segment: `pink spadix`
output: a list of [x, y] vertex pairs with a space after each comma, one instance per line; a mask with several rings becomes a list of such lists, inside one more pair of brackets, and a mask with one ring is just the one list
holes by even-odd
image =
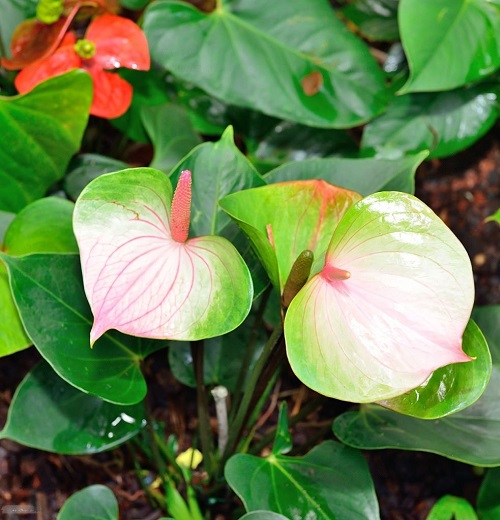
[[187, 242], [190, 223], [190, 214], [192, 194], [192, 175], [190, 170], [183, 170], [179, 178], [178, 183], [173, 196], [170, 219], [172, 239], [179, 243]]
[[331, 282], [342, 281], [349, 279], [351, 277], [351, 273], [349, 271], [326, 264], [322, 272], [322, 276], [327, 280]]

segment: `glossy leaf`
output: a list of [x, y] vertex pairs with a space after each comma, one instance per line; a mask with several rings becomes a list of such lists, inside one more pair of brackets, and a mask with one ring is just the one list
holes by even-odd
[[417, 154], [405, 156], [397, 159], [366, 158], [354, 159], [343, 158], [313, 159], [288, 163], [271, 171], [264, 178], [270, 184], [280, 182], [317, 179], [321, 179], [330, 183], [359, 193], [364, 196], [370, 195], [378, 191], [390, 190], [406, 192], [413, 194], [414, 190], [414, 178], [416, 169], [427, 156], [427, 152], [421, 152]]
[[92, 520], [118, 520], [119, 516], [118, 502], [110, 489], [102, 485], [93, 485], [73, 494], [65, 503], [57, 516], [57, 520], [88, 520], [92, 517]]
[[[204, 385], [223, 385], [231, 391], [234, 390], [242, 365], [245, 361], [245, 350], [248, 346], [249, 339], [255, 319], [255, 314], [250, 314], [248, 318], [235, 330], [225, 335], [205, 340], [204, 357]], [[190, 344], [186, 342], [170, 343], [168, 351], [169, 366], [175, 378], [185, 385], [196, 388], [196, 381]], [[249, 364], [249, 373], [254, 365], [266, 341], [266, 336], [263, 331], [259, 331], [256, 341], [252, 348]]]
[[341, 441], [351, 446], [364, 449], [396, 448], [410, 450], [426, 451], [439, 454], [449, 458], [480, 466], [498, 466], [500, 462], [500, 404], [498, 398], [500, 391], [500, 335], [497, 334], [500, 322], [500, 306], [478, 307], [473, 311], [473, 318], [478, 322], [488, 341], [493, 359], [493, 370], [490, 382], [484, 393], [476, 403], [457, 413], [440, 419], [430, 421], [404, 416], [374, 405], [362, 405], [360, 412], [349, 412], [342, 415], [334, 421], [334, 432]]
[[358, 149], [350, 135], [345, 131], [313, 128], [286, 121], [280, 121], [262, 138], [248, 139], [246, 143], [251, 160], [258, 167], [259, 171], [267, 171], [289, 161], [302, 161], [306, 159], [313, 158], [340, 156], [357, 156]]
[[222, 0], [213, 12], [205, 14], [187, 3], [169, 0], [163, 0], [152, 4], [147, 8], [144, 19], [144, 30], [149, 40], [152, 58], [184, 81], [192, 82], [210, 94], [233, 104], [258, 110], [268, 114], [318, 127], [341, 128], [355, 126], [370, 119], [384, 108], [386, 95], [381, 72], [365, 45], [338, 20], [328, 2], [321, 0], [298, 0], [280, 5], [280, 10], [270, 9], [266, 0]]
[[244, 191], [230, 195], [220, 201], [221, 207], [233, 218], [249, 237], [273, 284], [281, 293], [293, 264], [302, 251], [309, 248], [314, 254], [315, 261], [321, 262], [334, 229], [350, 205], [362, 198], [358, 194], [329, 184], [320, 180], [312, 180], [281, 183]]
[[185, 157], [193, 148], [201, 143], [201, 138], [195, 131], [186, 112], [181, 106], [170, 103], [154, 107], [143, 107], [141, 113], [143, 124], [154, 146], [154, 156], [150, 166], [163, 171], [168, 174], [175, 165]]
[[477, 501], [477, 509], [480, 516], [481, 520], [495, 520], [500, 517], [500, 468], [493, 468], [488, 470], [479, 490]]
[[8, 267], [13, 294], [27, 333], [41, 354], [63, 379], [80, 390], [115, 404], [130, 405], [140, 402], [146, 394], [146, 384], [140, 370], [140, 362], [149, 354], [165, 346], [163, 342], [146, 341], [116, 333], [107, 334], [95, 344], [93, 349], [88, 346], [92, 320], [91, 313], [83, 289], [79, 258], [75, 255], [58, 255], [38, 254], [15, 258], [2, 254], [1, 258]]
[[253, 511], [242, 516], [239, 520], [289, 520], [284, 516], [283, 515], [267, 511]]
[[157, 170], [146, 168], [136, 168], [100, 176], [89, 184], [80, 195], [75, 208], [74, 227], [80, 249], [85, 290], [94, 315], [94, 323], [91, 334], [92, 343], [109, 329], [116, 329], [128, 334], [159, 339], [194, 340], [217, 336], [229, 332], [238, 326], [248, 314], [252, 299], [252, 283], [247, 267], [231, 243], [219, 236], [199, 236], [180, 243], [174, 239], [171, 207], [172, 187], [165, 174]]
[[471, 363], [456, 363], [438, 369], [421, 385], [404, 394], [388, 400], [378, 401], [382, 406], [404, 414], [426, 419], [439, 418], [459, 411], [473, 404], [483, 393], [489, 381], [492, 370], [492, 362], [487, 342], [477, 325], [471, 319], [464, 332], [462, 349], [475, 361]]
[[500, 41], [498, 37], [500, 30], [500, 7], [497, 3], [483, 0], [401, 0], [399, 8], [399, 22], [401, 37], [410, 68], [410, 77], [403, 90], [407, 92], [439, 91], [452, 89], [478, 80], [488, 75], [500, 66]]
[[326, 441], [317, 446], [304, 457], [292, 457], [276, 454], [261, 458], [245, 454], [238, 454], [229, 459], [225, 469], [225, 476], [230, 486], [242, 500], [247, 511], [267, 510], [282, 514], [287, 518], [344, 518], [366, 520], [379, 518], [378, 504], [367, 464], [361, 453], [331, 441]]
[[64, 188], [69, 197], [75, 201], [88, 183], [102, 174], [116, 171], [127, 168], [128, 165], [124, 162], [102, 155], [89, 153], [76, 156], [70, 163], [67, 174], [64, 179]]
[[[5, 234], [3, 251], [10, 255], [16, 256], [33, 253], [52, 252], [78, 252], [72, 228], [73, 203], [66, 200], [54, 197], [50, 197], [33, 202], [25, 207], [11, 222]], [[6, 269], [0, 259], [0, 356], [7, 355], [30, 346], [32, 342], [26, 334], [11, 292]]]
[[361, 33], [368, 39], [378, 41], [393, 41], [399, 39], [399, 33], [397, 15], [399, 0], [354, 0], [341, 9], [342, 15], [355, 24]]
[[395, 192], [380, 192], [363, 199], [349, 208], [334, 231], [326, 256], [324, 269], [312, 278], [292, 301], [285, 318], [285, 336], [288, 356], [292, 369], [302, 382], [314, 390], [325, 395], [352, 402], [370, 402], [394, 397], [420, 385], [438, 368], [453, 363], [472, 360], [461, 349], [462, 335], [470, 315], [474, 298], [474, 285], [469, 257], [460, 242], [439, 218], [423, 203], [411, 195]]
[[145, 426], [144, 407], [142, 403], [131, 406], [117, 406], [88, 395], [71, 386], [58, 376], [46, 362], [42, 361], [29, 372], [17, 389], [10, 405], [6, 424], [0, 434], [0, 438], [8, 438], [29, 447], [62, 454], [86, 454], [97, 453], [114, 448], [137, 434]]
[[0, 209], [17, 212], [30, 202], [43, 196], [48, 188], [56, 181], [62, 178], [71, 157], [79, 148], [87, 122], [92, 93], [91, 81], [88, 75], [80, 71], [75, 71], [50, 80], [40, 85], [28, 94], [9, 98], [0, 98], [0, 126], [2, 130], [2, 141], [12, 145], [0, 147], [1, 174]]
[[430, 149], [430, 157], [446, 157], [470, 146], [486, 133], [495, 123], [497, 116], [497, 108], [498, 88], [491, 84], [442, 93], [396, 96], [383, 115], [366, 125], [362, 141], [362, 154], [396, 159], [407, 153], [414, 153]]
[[479, 520], [471, 504], [466, 499], [449, 495], [445, 495], [436, 502], [427, 516], [426, 520]]
[[150, 107], [162, 105], [170, 101], [169, 94], [165, 80], [158, 70], [154, 68], [147, 71], [143, 71], [123, 68], [118, 71], [119, 75], [125, 80], [132, 85], [133, 91], [133, 95], [131, 104], [126, 113], [118, 118], [111, 119], [110, 123], [124, 134], [134, 141], [145, 143], [149, 143], [150, 139], [145, 130], [142, 118], [142, 111], [144, 107]]

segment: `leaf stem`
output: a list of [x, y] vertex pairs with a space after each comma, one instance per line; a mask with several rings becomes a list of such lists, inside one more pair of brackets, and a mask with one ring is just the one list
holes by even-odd
[[280, 341], [283, 335], [283, 327], [281, 322], [274, 330], [267, 342], [252, 372], [249, 380], [244, 391], [242, 399], [230, 428], [230, 432], [228, 442], [221, 461], [221, 469], [225, 462], [234, 451], [245, 425], [245, 421], [249, 413], [250, 407], [256, 396], [256, 387], [268, 384], [261, 377], [271, 356], [276, 346]]
[[196, 382], [197, 400], [197, 409], [199, 424], [199, 429], [202, 451], [205, 463], [205, 469], [210, 476], [213, 468], [213, 441], [210, 426], [210, 419], [208, 409], [208, 403], [207, 392], [204, 383], [204, 341], [191, 341], [191, 350], [193, 361]]

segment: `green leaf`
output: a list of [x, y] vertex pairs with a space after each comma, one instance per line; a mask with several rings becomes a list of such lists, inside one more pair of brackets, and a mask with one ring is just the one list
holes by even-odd
[[255, 140], [247, 139], [247, 147], [250, 158], [260, 171], [267, 171], [289, 161], [302, 161], [309, 158], [331, 157], [336, 155], [345, 156], [356, 156], [358, 151], [353, 139], [345, 131], [313, 128], [286, 121], [280, 121], [263, 137]]
[[[54, 197], [50, 197], [33, 202], [25, 207], [11, 222], [5, 235], [3, 250], [8, 254], [16, 256], [32, 253], [51, 252], [79, 252], [72, 228], [73, 203], [63, 199]], [[18, 311], [11, 293], [6, 269], [0, 259], [0, 357], [23, 349], [31, 345], [31, 341], [26, 334], [20, 319]]]
[[145, 425], [144, 407], [142, 403], [131, 406], [116, 406], [79, 391], [59, 377], [46, 362], [42, 361], [28, 373], [17, 389], [9, 408], [6, 425], [0, 433], [0, 438], [8, 438], [29, 447], [62, 454], [86, 454], [97, 453], [114, 448], [137, 434]]
[[383, 115], [366, 125], [362, 140], [362, 154], [389, 158], [397, 158], [407, 153], [414, 153], [424, 150], [431, 150], [429, 158], [450, 156], [473, 144], [493, 126], [497, 117], [497, 89], [492, 85], [485, 84], [476, 87], [440, 93], [396, 96]]
[[478, 518], [471, 504], [466, 499], [449, 495], [446, 495], [439, 499], [434, 505], [426, 519], [427, 520], [477, 520]]
[[57, 520], [118, 520], [119, 516], [118, 502], [110, 489], [101, 485], [93, 485], [73, 494], [65, 503], [57, 516]]
[[126, 163], [109, 157], [96, 154], [81, 154], [74, 158], [70, 163], [67, 174], [64, 179], [64, 188], [66, 192], [72, 199], [76, 200], [87, 184], [94, 179], [103, 174], [124, 169], [128, 167]]
[[245, 454], [239, 454], [230, 458], [225, 469], [225, 476], [230, 486], [242, 500], [247, 511], [267, 510], [282, 514], [287, 518], [330, 518], [367, 520], [379, 518], [378, 504], [367, 464], [361, 453], [331, 441], [326, 441], [317, 446], [304, 457], [289, 457], [273, 453], [265, 459]]
[[459, 411], [469, 406], [480, 398], [488, 384], [492, 370], [492, 363], [488, 345], [481, 331], [474, 322], [470, 320], [464, 333], [463, 340], [463, 350], [475, 360], [470, 363], [451, 364], [436, 370], [424, 384], [402, 395], [377, 403], [397, 412], [425, 419], [432, 419], [442, 417]]
[[5, 236], [4, 249], [9, 255], [18, 256], [33, 253], [78, 253], [78, 248], [72, 227], [72, 219], [74, 204], [67, 200], [56, 197], [48, 197], [36, 201], [28, 205], [18, 214], [9, 227]]
[[79, 256], [38, 254], [17, 258], [2, 254], [1, 258], [8, 267], [13, 294], [27, 332], [33, 342], [42, 355], [63, 379], [80, 390], [115, 404], [131, 405], [142, 401], [146, 393], [146, 384], [140, 370], [140, 362], [149, 354], [165, 346], [163, 342], [146, 341], [116, 333], [107, 334], [90, 349], [89, 340], [92, 317], [83, 289]]
[[5, 234], [10, 224], [15, 217], [15, 213], [5, 212], [0, 210], [0, 246], [3, 245]]
[[353, 402], [373, 402], [398, 396], [423, 383], [436, 369], [452, 363], [472, 361], [461, 349], [463, 333], [468, 321], [474, 300], [474, 285], [471, 264], [466, 251], [456, 237], [431, 209], [411, 195], [398, 192], [380, 192], [367, 197], [349, 207], [334, 230], [321, 271], [309, 280], [291, 302], [285, 318], [284, 329], [288, 359], [294, 372], [301, 381], [314, 390], [330, 397]]
[[88, 74], [80, 70], [75, 70], [43, 82], [27, 94], [8, 98], [0, 98], [0, 124], [3, 144], [0, 148], [0, 163], [2, 167], [0, 174], [0, 182], [2, 186], [0, 193], [0, 209], [16, 212], [32, 201], [43, 196], [48, 188], [56, 181], [62, 178], [72, 155], [78, 151], [83, 133], [86, 127], [92, 95], [92, 80]]
[[180, 106], [170, 103], [154, 107], [143, 107], [141, 113], [143, 123], [145, 128], [153, 143], [154, 149], [154, 156], [150, 166], [168, 173], [187, 154], [196, 146], [201, 143], [201, 138], [195, 131], [188, 116], [186, 111]]
[[408, 81], [402, 90], [406, 92], [439, 91], [452, 89], [478, 80], [492, 73], [500, 64], [500, 4], [486, 0], [401, 0], [399, 10], [399, 23], [402, 42], [408, 59], [411, 73]]
[[292, 435], [291, 434], [289, 428], [287, 413], [288, 412], [287, 407], [286, 401], [283, 401], [280, 406], [279, 410], [279, 414], [278, 421], [275, 438], [273, 445], [272, 452], [275, 455], [283, 455], [289, 452], [293, 447]]
[[306, 249], [312, 250], [317, 265], [321, 264], [333, 231], [349, 206], [361, 198], [359, 194], [333, 186], [321, 180], [283, 182], [228, 195], [219, 202], [221, 206], [238, 224], [250, 239], [273, 285], [281, 294], [293, 264], [299, 255]]
[[239, 520], [289, 520], [285, 516], [275, 513], [267, 511], [253, 511], [242, 516]]
[[193, 83], [212, 95], [232, 104], [252, 108], [271, 115], [313, 126], [333, 128], [352, 127], [370, 119], [385, 107], [386, 93], [381, 72], [365, 45], [344, 26], [326, 0], [297, 0], [280, 4], [280, 9], [270, 9], [266, 0], [221, 0], [213, 12], [205, 14], [185, 2], [164, 0], [151, 4], [145, 12], [144, 29], [149, 42], [152, 58], [180, 78]]
[[311, 159], [286, 164], [273, 170], [266, 175], [265, 179], [269, 184], [297, 180], [321, 179], [338, 186], [355, 191], [364, 196], [370, 195], [378, 191], [400, 191], [414, 194], [414, 176], [417, 168], [427, 156], [427, 152], [421, 152], [415, 155], [410, 155], [395, 159], [368, 158], [358, 159], [339, 158], [321, 159]]
[[500, 209], [498, 209], [494, 214], [485, 219], [486, 222], [494, 221], [500, 224]]
[[[133, 70], [135, 69], [122, 68], [119, 72], [120, 76], [132, 85], [133, 89], [133, 93], [132, 102], [126, 113], [119, 118], [111, 119], [110, 123], [117, 128], [133, 141], [137, 141], [143, 143], [149, 143], [150, 141], [143, 123], [142, 114], [143, 107], [152, 107], [164, 104], [168, 102], [170, 98], [165, 79], [161, 73], [155, 68], [145, 71]], [[137, 5], [140, 3], [148, 4], [149, 0], [129, 0], [129, 2]]]
[[149, 0], [120, 0], [120, 4], [124, 7], [128, 9], [135, 10], [140, 10], [144, 8], [151, 1]]
[[500, 464], [500, 404], [498, 398], [500, 391], [500, 336], [498, 332], [500, 321], [500, 306], [487, 306], [474, 309], [473, 317], [481, 327], [489, 343], [493, 361], [493, 370], [489, 385], [484, 393], [477, 402], [454, 415], [431, 421], [404, 416], [374, 405], [362, 405], [360, 412], [349, 412], [338, 417], [334, 423], [334, 432], [341, 441], [351, 446], [364, 449], [394, 448], [411, 450], [426, 451], [439, 454], [449, 458], [480, 466], [496, 466]]
[[[248, 346], [255, 320], [255, 314], [251, 313], [243, 323], [236, 330], [224, 335], [204, 340], [204, 384], [208, 386], [213, 385], [222, 385], [232, 392], [235, 388], [240, 370], [243, 362], [248, 362], [250, 372], [263, 348], [267, 338], [263, 330], [259, 330], [255, 343], [251, 347], [250, 360], [245, 359], [245, 350]], [[168, 351], [169, 364], [174, 377], [182, 383], [196, 389], [196, 381], [194, 372], [193, 361], [190, 344], [186, 342], [171, 342]]]
[[493, 468], [488, 470], [479, 490], [477, 501], [477, 509], [480, 516], [481, 520], [497, 520], [500, 516], [500, 468]]
[[17, 26], [26, 19], [29, 18], [34, 17], [36, 10], [37, 0], [0, 0], [0, 12], [3, 14], [0, 18], [0, 47], [6, 50], [8, 56], [10, 56], [10, 44], [12, 34]]
[[370, 40], [379, 41], [393, 41], [399, 39], [399, 33], [397, 15], [399, 0], [355, 0], [341, 9], [341, 14], [354, 23], [362, 34]]

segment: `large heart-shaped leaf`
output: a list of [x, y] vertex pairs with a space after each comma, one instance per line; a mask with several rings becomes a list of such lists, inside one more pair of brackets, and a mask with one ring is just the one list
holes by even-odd
[[119, 514], [118, 502], [110, 489], [102, 485], [93, 485], [73, 494], [65, 503], [57, 516], [57, 520], [118, 520]]
[[59, 377], [46, 362], [42, 361], [35, 368], [31, 370], [18, 387], [10, 405], [6, 424], [0, 434], [0, 438], [8, 438], [27, 446], [52, 452], [67, 454], [88, 454], [101, 452], [118, 446], [138, 433], [145, 426], [144, 407], [142, 403], [131, 406], [117, 406], [79, 391]]
[[401, 0], [399, 8], [399, 22], [401, 37], [410, 68], [410, 78], [402, 90], [409, 92], [442, 91], [455, 88], [477, 80], [488, 75], [500, 66], [500, 6], [497, 1], [479, 0]]
[[383, 115], [366, 125], [362, 141], [362, 152], [366, 155], [376, 155], [380, 157], [397, 158], [406, 153], [414, 153], [430, 149], [430, 157], [444, 157], [454, 154], [471, 145], [486, 133], [496, 121], [499, 88], [493, 84], [485, 84], [476, 87], [440, 93], [396, 96]]
[[0, 182], [2, 186], [0, 193], [0, 209], [16, 212], [32, 201], [43, 196], [48, 188], [56, 181], [62, 178], [72, 155], [78, 151], [87, 122], [92, 96], [92, 80], [88, 74], [80, 70], [75, 70], [63, 75], [52, 78], [40, 84], [27, 94], [8, 98], [0, 98], [0, 126], [2, 130], [2, 141], [4, 145], [0, 147]]
[[396, 448], [409, 450], [428, 451], [470, 464], [482, 466], [498, 466], [500, 462], [500, 403], [498, 397], [500, 390], [500, 337], [498, 333], [500, 321], [500, 306], [489, 306], [474, 309], [473, 316], [484, 332], [490, 346], [493, 362], [493, 370], [489, 384], [484, 393], [476, 403], [457, 413], [440, 419], [429, 421], [402, 415], [375, 405], [363, 405], [359, 412], [347, 412], [336, 419], [334, 423], [334, 432], [341, 441], [351, 446], [366, 449]]
[[[54, 197], [49, 197], [34, 202], [25, 207], [11, 222], [5, 234], [3, 251], [10, 255], [16, 256], [33, 253], [52, 252], [78, 252], [76, 241], [72, 230], [72, 223], [73, 203], [63, 199]], [[7, 355], [25, 348], [31, 345], [31, 341], [26, 334], [10, 290], [7, 272], [2, 262], [0, 262], [0, 356]]]
[[275, 453], [266, 458], [260, 458], [245, 454], [239, 454], [232, 457], [226, 465], [225, 474], [227, 481], [243, 502], [247, 511], [266, 510], [282, 514], [288, 518], [355, 519], [366, 520], [379, 518], [378, 504], [367, 464], [361, 453], [331, 441], [326, 441], [317, 446], [304, 457], [289, 457]]
[[471, 265], [466, 251], [446, 225], [423, 203], [411, 195], [397, 192], [380, 192], [365, 198], [349, 208], [334, 231], [327, 253], [323, 270], [311, 279], [292, 301], [285, 319], [285, 336], [289, 361], [295, 373], [306, 385], [323, 394], [347, 401], [368, 402], [395, 397], [423, 383], [438, 368], [452, 363], [472, 360], [461, 350], [462, 336], [473, 305], [474, 289]]
[[29, 336], [42, 355], [62, 378], [79, 389], [113, 403], [127, 405], [138, 403], [144, 398], [147, 388], [140, 369], [140, 363], [147, 355], [165, 346], [164, 342], [146, 341], [116, 333], [107, 334], [91, 349], [88, 344], [92, 321], [91, 313], [84, 293], [79, 258], [75, 255], [58, 255], [38, 254], [15, 258], [1, 253], [1, 258], [8, 267], [12, 291], [25, 328]]
[[266, 0], [220, 0], [215, 10], [210, 13], [202, 13], [188, 3], [172, 0], [161, 0], [150, 5], [145, 13], [144, 26], [153, 59], [182, 79], [193, 83], [212, 95], [221, 98], [230, 103], [255, 109], [268, 114], [314, 126], [343, 128], [355, 126], [370, 119], [382, 110], [387, 100], [381, 72], [365, 45], [344, 26], [326, 0], [297, 0], [280, 4], [280, 9], [270, 9]]
[[84, 189], [76, 204], [74, 218], [74, 227], [80, 249], [85, 290], [94, 315], [91, 343], [107, 330], [114, 329], [137, 336], [161, 339], [194, 340], [217, 336], [233, 330], [244, 320], [250, 309], [253, 294], [250, 274], [244, 262], [232, 244], [220, 236], [203, 236], [179, 242], [173, 235], [170, 206], [172, 199], [172, 186], [165, 174], [157, 170], [146, 168], [126, 170], [98, 177]]
[[362, 158], [358, 159], [340, 158], [312, 159], [288, 163], [271, 171], [264, 177], [268, 184], [296, 180], [321, 179], [333, 184], [359, 193], [366, 196], [378, 191], [388, 190], [401, 191], [414, 194], [414, 176], [417, 168], [427, 156], [427, 152], [421, 152], [414, 155], [410, 155], [395, 159]]
[[321, 180], [311, 180], [280, 183], [235, 193], [226, 197], [219, 202], [221, 206], [238, 224], [250, 238], [274, 286], [281, 291], [284, 287], [293, 264], [299, 255], [307, 248], [313, 252], [317, 261], [322, 258], [336, 226], [349, 206], [361, 198], [359, 194], [329, 184]]

